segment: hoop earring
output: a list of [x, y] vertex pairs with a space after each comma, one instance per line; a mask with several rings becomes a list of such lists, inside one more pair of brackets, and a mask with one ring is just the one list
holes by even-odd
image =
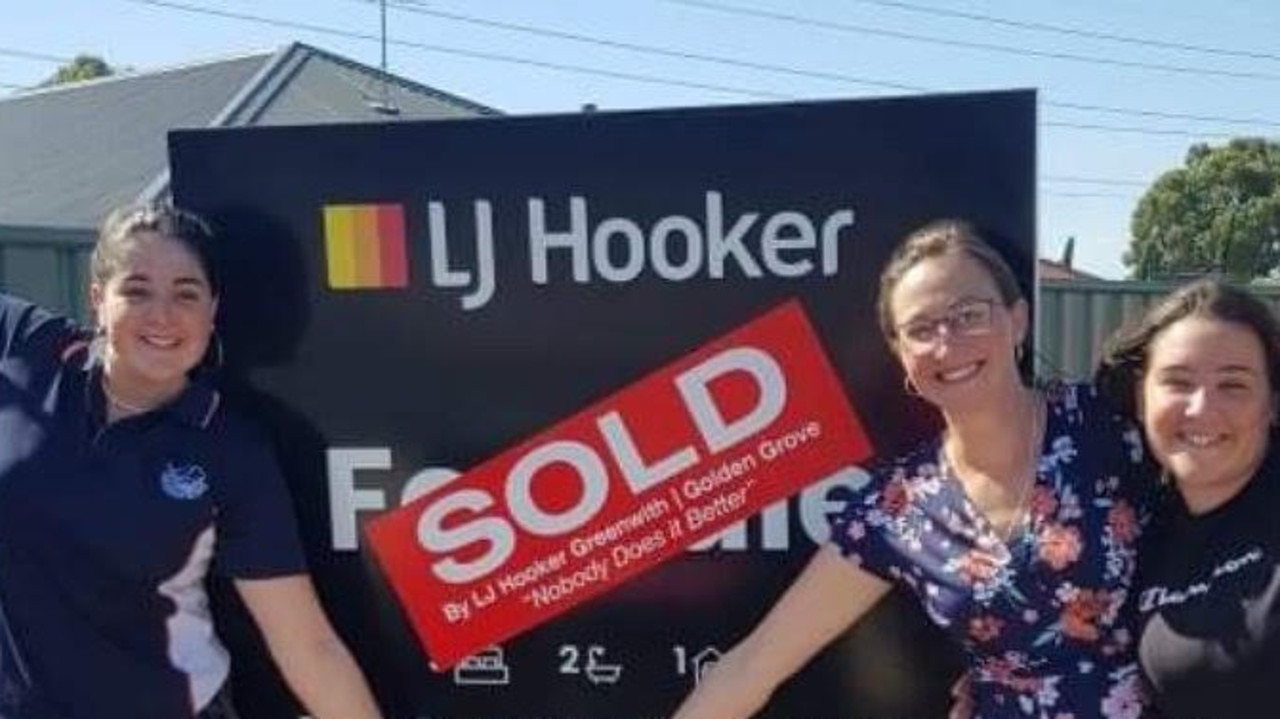
[[909, 375], [903, 375], [903, 385], [904, 391], [908, 396], [917, 397], [921, 397], [922, 395], [912, 381]]
[[99, 324], [94, 326], [92, 333], [88, 340], [89, 356], [92, 360], [100, 362], [104, 360], [106, 353], [107, 338], [106, 335], [106, 328]]
[[206, 372], [215, 372], [223, 368], [225, 359], [223, 344], [220, 336], [215, 327], [211, 333], [208, 346], [203, 360], [201, 364], [201, 369]]

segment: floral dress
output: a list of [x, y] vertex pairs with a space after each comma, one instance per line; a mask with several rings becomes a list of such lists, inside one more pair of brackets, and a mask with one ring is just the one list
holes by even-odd
[[1137, 429], [1118, 418], [1088, 385], [1065, 385], [1049, 390], [1046, 429], [1026, 523], [1005, 541], [970, 500], [942, 460], [940, 437], [878, 468], [871, 481], [833, 521], [832, 540], [849, 560], [876, 575], [911, 588], [932, 620], [962, 644], [970, 670], [976, 719], [1031, 717], [1046, 719], [1135, 719], [1149, 717], [1136, 658], [1132, 594], [1138, 539], [1155, 498]]

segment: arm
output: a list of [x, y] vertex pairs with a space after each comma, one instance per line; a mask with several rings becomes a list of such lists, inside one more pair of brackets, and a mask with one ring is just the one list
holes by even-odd
[[294, 693], [316, 719], [381, 719], [381, 714], [361, 672], [324, 614], [308, 575], [300, 574], [267, 579], [236, 579], [235, 586], [264, 637], [273, 658]]
[[0, 359], [25, 353], [29, 356], [43, 358], [49, 355], [57, 356], [80, 334], [74, 323], [70, 320], [52, 313], [38, 306], [9, 294], [0, 287]]
[[966, 670], [954, 683], [950, 689], [950, 692], [953, 702], [946, 719], [972, 719], [976, 706], [972, 696], [972, 675]]
[[744, 719], [763, 707], [777, 686], [796, 672], [823, 647], [866, 614], [889, 589], [890, 584], [844, 559], [837, 548], [829, 544], [821, 548], [797, 579], [751, 633], [724, 656], [680, 707], [672, 719]]

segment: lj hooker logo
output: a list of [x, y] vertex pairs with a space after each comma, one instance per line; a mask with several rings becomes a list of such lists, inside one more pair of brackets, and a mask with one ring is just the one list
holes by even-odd
[[[568, 281], [576, 284], [623, 285], [648, 276], [675, 283], [698, 280], [831, 277], [839, 273], [840, 245], [853, 237], [856, 219], [853, 207], [822, 206], [807, 212], [787, 208], [763, 207], [738, 202], [713, 188], [679, 203], [682, 213], [637, 217], [597, 213], [586, 195], [551, 198], [536, 196], [496, 204], [480, 197], [467, 202], [426, 201], [425, 226], [415, 229], [415, 242], [424, 242], [429, 260], [418, 279], [431, 287], [457, 293], [463, 311], [482, 309], [498, 293], [496, 239], [502, 227], [503, 262], [527, 260], [526, 271], [502, 274], [509, 277], [525, 276], [536, 286]], [[399, 204], [326, 204], [324, 214], [329, 288], [336, 290], [407, 287], [405, 208]]]
[[400, 204], [334, 204], [323, 208], [328, 287], [335, 290], [402, 288], [408, 287], [408, 275], [404, 210]]

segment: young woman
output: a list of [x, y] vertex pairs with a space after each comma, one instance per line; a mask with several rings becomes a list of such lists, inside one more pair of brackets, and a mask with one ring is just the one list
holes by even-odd
[[1280, 450], [1274, 440], [1280, 387], [1280, 327], [1267, 307], [1247, 292], [1212, 281], [1200, 281], [1180, 288], [1148, 312], [1138, 323], [1115, 334], [1104, 355], [1096, 380], [1143, 423], [1148, 446], [1177, 491], [1168, 493], [1142, 549], [1140, 663], [1162, 713], [1171, 719], [1217, 717], [1256, 719], [1275, 716], [1276, 681], [1280, 679]]
[[760, 710], [779, 683], [799, 669], [824, 645], [861, 618], [894, 583], [916, 594], [927, 614], [964, 647], [970, 666], [972, 705], [977, 718], [1050, 717], [1129, 719], [1146, 716], [1138, 680], [1129, 612], [1137, 541], [1149, 500], [1127, 476], [1141, 467], [1141, 438], [1086, 386], [1068, 386], [1044, 393], [1025, 384], [1018, 362], [1029, 331], [1028, 307], [1006, 262], [964, 222], [942, 220], [907, 237], [882, 274], [879, 301], [881, 328], [903, 367], [907, 387], [940, 410], [946, 425], [941, 435], [876, 469], [869, 486], [833, 524], [832, 541], [822, 549], [760, 624], [726, 656], [678, 710], [675, 719], [739, 719]]
[[143, 207], [114, 213], [105, 224], [93, 254], [90, 297], [97, 326], [89, 337], [69, 321], [0, 293], [0, 600], [9, 631], [0, 653], [0, 714], [28, 719], [159, 719], [235, 717], [224, 690], [230, 662], [212, 627], [203, 582], [211, 566], [232, 579], [288, 683], [316, 719], [355, 719], [381, 716], [361, 674], [321, 610], [306, 570], [283, 482], [264, 437], [221, 405], [217, 391], [194, 375], [210, 347], [218, 301], [218, 278], [209, 259], [210, 232], [200, 219], [170, 207]]

